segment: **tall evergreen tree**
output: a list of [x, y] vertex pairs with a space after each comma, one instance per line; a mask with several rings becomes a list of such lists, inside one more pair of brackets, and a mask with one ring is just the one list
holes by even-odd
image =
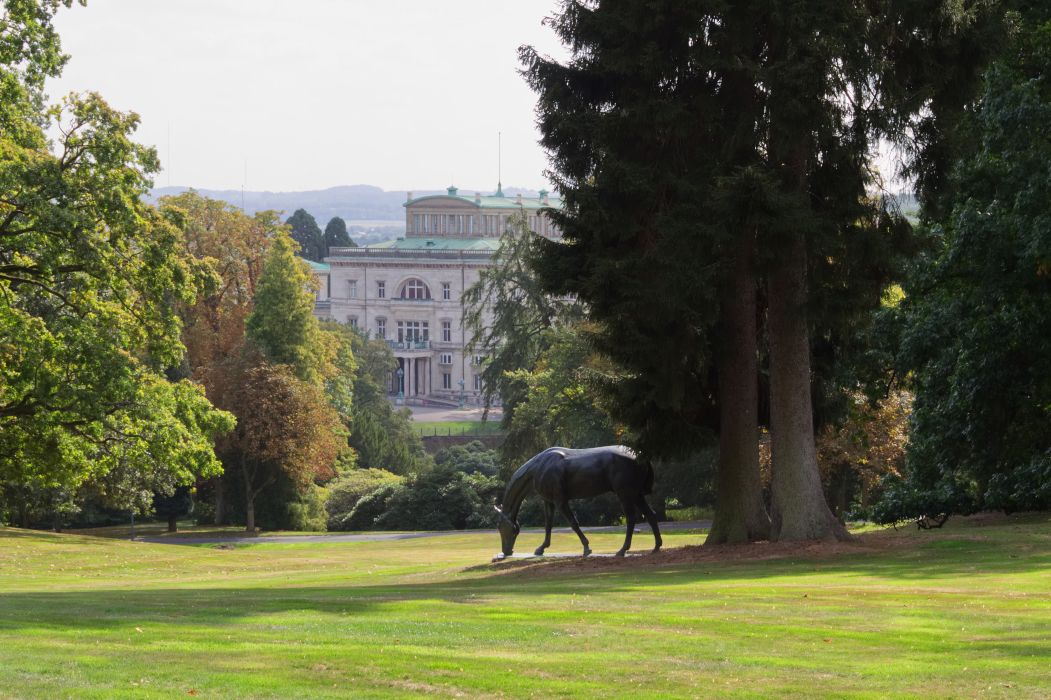
[[[781, 540], [846, 536], [825, 503], [815, 457], [811, 343], [825, 342], [825, 354], [837, 355], [836, 334], [878, 303], [878, 289], [893, 268], [895, 227], [867, 202], [868, 156], [880, 134], [900, 135], [911, 123], [924, 156], [938, 143], [935, 119], [966, 98], [983, 50], [980, 29], [996, 25], [991, 4], [965, 10], [936, 1], [871, 3], [828, 1], [611, 3], [567, 0], [551, 24], [573, 54], [564, 65], [523, 48], [526, 75], [539, 94], [540, 125], [553, 167], [552, 178], [565, 198], [565, 212], [556, 215], [567, 243], [548, 245], [540, 267], [548, 290], [578, 296], [601, 325], [595, 344], [628, 371], [614, 391], [623, 419], [638, 430], [641, 449], [665, 457], [697, 446], [712, 427], [721, 431], [720, 501], [712, 541], [736, 541], [763, 536], [768, 528], [760, 499], [756, 449], [757, 351], [762, 349], [769, 362], [769, 419], [773, 435], [772, 536]], [[768, 346], [756, 348], [760, 311]], [[831, 303], [835, 292], [853, 303]]]
[[333, 247], [357, 247], [356, 243], [352, 240], [348, 232], [346, 223], [342, 218], [337, 216], [332, 218], [327, 224], [324, 231], [324, 253], [327, 257], [329, 249]]
[[303, 209], [297, 209], [285, 223], [291, 228], [291, 237], [299, 244], [301, 256], [312, 261], [321, 261], [326, 253], [325, 237], [313, 216]]

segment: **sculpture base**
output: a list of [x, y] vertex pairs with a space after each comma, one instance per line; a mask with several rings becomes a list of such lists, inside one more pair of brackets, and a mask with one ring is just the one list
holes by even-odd
[[[535, 559], [535, 560], [556, 559], [585, 558], [581, 553], [579, 552], [567, 552], [565, 553], [546, 553], [543, 555], [537, 555], [530, 553], [515, 553], [510, 556], [506, 556], [501, 553], [496, 555], [491, 559], [492, 563], [497, 563], [514, 559], [514, 560]], [[615, 558], [613, 551], [608, 553], [593, 553], [587, 556], [586, 558]], [[651, 553], [648, 551], [640, 551], [636, 552], [627, 552], [626, 557], [644, 556]]]

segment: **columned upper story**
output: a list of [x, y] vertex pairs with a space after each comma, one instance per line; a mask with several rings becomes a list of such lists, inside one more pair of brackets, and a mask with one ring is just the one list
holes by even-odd
[[406, 205], [406, 238], [449, 237], [478, 238], [498, 238], [506, 228], [510, 219], [516, 214], [524, 214], [529, 229], [545, 237], [560, 238], [560, 232], [545, 210], [561, 208], [561, 200], [542, 190], [538, 197], [505, 197], [499, 188], [494, 196], [476, 193], [472, 196], [460, 194], [456, 187], [449, 187], [446, 195], [432, 195], [414, 198], [410, 191]]

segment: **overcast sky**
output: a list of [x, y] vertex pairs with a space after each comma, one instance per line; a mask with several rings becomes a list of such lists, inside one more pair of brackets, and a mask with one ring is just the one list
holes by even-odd
[[497, 178], [497, 132], [503, 132], [503, 184], [537, 189], [547, 184], [542, 172], [547, 164], [534, 123], [535, 97], [518, 74], [517, 47], [527, 43], [550, 55], [565, 55], [551, 31], [540, 24], [558, 5], [553, 0], [90, 0], [88, 6], [61, 10], [56, 21], [69, 62], [62, 77], [48, 86], [53, 99], [71, 91], [97, 90], [116, 108], [141, 114], [138, 141], [156, 146], [165, 169], [156, 179], [156, 185], [282, 191], [316, 189], [345, 184], [373, 184], [390, 190], [433, 189], [453, 183], [466, 189], [494, 189]]

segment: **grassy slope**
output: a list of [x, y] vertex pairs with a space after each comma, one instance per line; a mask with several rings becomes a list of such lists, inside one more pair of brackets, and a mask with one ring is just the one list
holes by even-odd
[[[1047, 515], [1013, 519], [993, 525], [957, 520], [941, 532], [904, 532], [905, 544], [835, 555], [677, 563], [650, 569], [635, 561], [542, 563], [527, 570], [481, 565], [497, 548], [493, 535], [466, 534], [439, 539], [347, 544], [261, 544], [225, 550], [204, 546], [157, 545], [0, 529], [0, 697], [262, 697], [346, 697], [407, 696], [427, 692], [473, 696], [711, 696], [962, 697], [1047, 697], [1051, 692], [1051, 522]], [[594, 535], [597, 552], [618, 547], [618, 535]], [[670, 547], [699, 542], [699, 534], [669, 534]], [[552, 551], [575, 551], [572, 536], [556, 536]], [[638, 535], [637, 546], [649, 546], [648, 534]]]
[[483, 421], [459, 421], [413, 422], [412, 427], [417, 434], [424, 436], [467, 435], [496, 435], [504, 433], [498, 420]]

